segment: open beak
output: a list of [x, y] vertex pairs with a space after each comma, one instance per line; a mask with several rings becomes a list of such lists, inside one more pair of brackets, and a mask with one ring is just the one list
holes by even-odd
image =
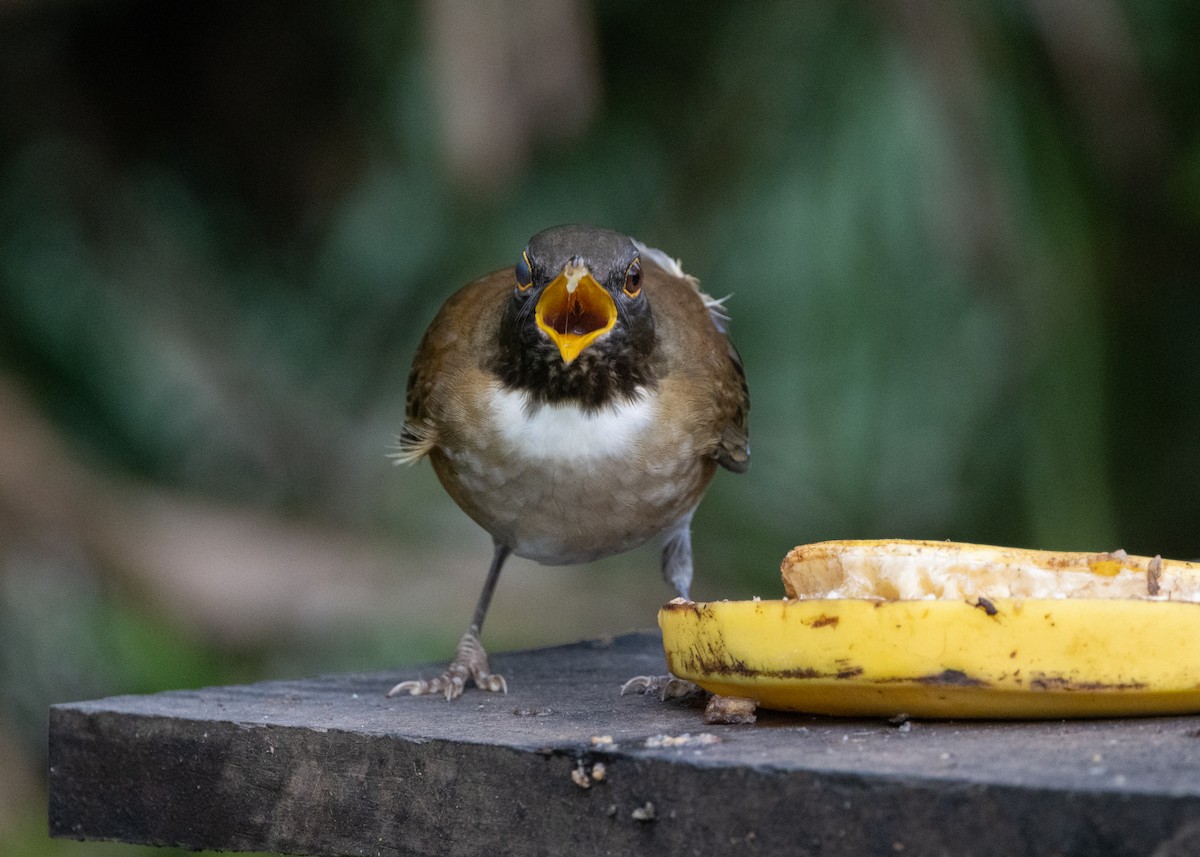
[[614, 302], [608, 293], [591, 275], [586, 266], [568, 263], [560, 274], [545, 288], [536, 305], [536, 318], [539, 328], [547, 334], [558, 348], [565, 364], [569, 364], [590, 344], [613, 327], [617, 317], [617, 310]]

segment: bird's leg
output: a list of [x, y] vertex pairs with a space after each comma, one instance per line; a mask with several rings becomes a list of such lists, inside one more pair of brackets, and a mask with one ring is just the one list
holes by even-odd
[[662, 575], [665, 581], [675, 589], [679, 597], [688, 599], [693, 575], [693, 565], [690, 535], [691, 512], [666, 534], [664, 541], [661, 560]]
[[[690, 530], [691, 514], [690, 512], [664, 538], [661, 562], [663, 579], [673, 586], [680, 598], [688, 599], [693, 570]], [[635, 693], [641, 694], [658, 693], [663, 700], [685, 696], [700, 690], [695, 684], [668, 674], [635, 676], [622, 685], [620, 694]]]
[[447, 700], [451, 700], [463, 694], [468, 677], [482, 690], [507, 692], [506, 682], [502, 675], [491, 673], [487, 655], [479, 639], [484, 619], [503, 565], [512, 550], [506, 546], [496, 542], [493, 558], [470, 625], [458, 643], [455, 657], [445, 672], [431, 679], [410, 680], [399, 683], [386, 694], [389, 698], [406, 692], [412, 695], [444, 694]]

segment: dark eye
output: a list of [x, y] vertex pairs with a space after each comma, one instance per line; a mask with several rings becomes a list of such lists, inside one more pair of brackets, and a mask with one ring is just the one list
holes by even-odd
[[527, 291], [532, 285], [533, 276], [530, 262], [528, 257], [527, 252], [523, 252], [515, 267], [515, 276], [518, 288], [522, 291]]
[[640, 293], [641, 271], [640, 262], [636, 257], [630, 264], [627, 270], [623, 290], [626, 295], [631, 298], [637, 297]]

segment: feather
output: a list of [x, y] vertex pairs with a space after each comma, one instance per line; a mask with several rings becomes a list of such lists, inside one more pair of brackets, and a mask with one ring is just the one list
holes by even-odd
[[437, 432], [435, 427], [427, 422], [406, 422], [403, 427], [401, 435], [397, 438], [396, 451], [387, 455], [397, 465], [411, 464], [415, 463], [429, 454], [437, 444]]

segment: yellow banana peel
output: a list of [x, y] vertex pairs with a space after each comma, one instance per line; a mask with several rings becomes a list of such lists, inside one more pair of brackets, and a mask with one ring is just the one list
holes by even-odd
[[718, 695], [755, 698], [763, 707], [820, 714], [957, 718], [1055, 718], [1200, 712], [1200, 564], [1108, 553], [1061, 553], [942, 542], [890, 541], [838, 541], [795, 548], [784, 561], [782, 570], [788, 597], [781, 601], [670, 602], [658, 614], [670, 672]]

